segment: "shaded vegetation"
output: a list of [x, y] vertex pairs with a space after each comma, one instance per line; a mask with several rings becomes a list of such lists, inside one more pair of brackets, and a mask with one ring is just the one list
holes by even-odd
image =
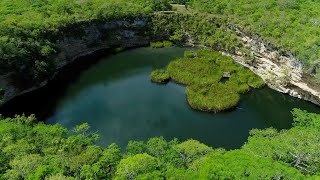
[[150, 75], [150, 78], [152, 82], [159, 83], [163, 84], [164, 83], [168, 82], [170, 80], [170, 76], [167, 71], [161, 69], [157, 69], [153, 71], [152, 71]]
[[[229, 109], [236, 106], [240, 99], [240, 94], [248, 92], [252, 88], [259, 88], [265, 85], [262, 79], [249, 70], [235, 64], [232, 58], [222, 55], [218, 52], [209, 50], [202, 49], [195, 51], [186, 51], [184, 56], [185, 57], [174, 61], [169, 64], [167, 69], [171, 78], [177, 82], [188, 86], [186, 91], [188, 102], [192, 108], [199, 110], [213, 112], [217, 112]], [[226, 72], [232, 75], [226, 83], [219, 82]]]
[[3, 88], [0, 87], [0, 107], [3, 103], [3, 97], [5, 92]]
[[306, 112], [295, 108], [292, 112], [294, 117], [294, 128], [287, 130], [278, 131], [272, 128], [264, 130], [251, 130], [249, 140], [241, 149], [227, 151], [221, 148], [215, 149], [207, 146], [195, 140], [180, 142], [176, 139], [168, 141], [161, 137], [149, 139], [146, 143], [141, 141], [129, 141], [126, 151], [122, 151], [116, 144], [112, 144], [105, 148], [95, 145], [98, 135], [91, 132], [88, 124], [83, 124], [70, 131], [58, 125], [47, 125], [38, 121], [33, 117], [17, 116], [13, 118], [7, 118], [0, 121], [0, 179], [65, 179], [69, 178], [82, 179], [308, 179], [316, 179], [320, 174], [319, 154], [320, 146], [320, 131], [319, 127], [320, 121], [320, 115]]

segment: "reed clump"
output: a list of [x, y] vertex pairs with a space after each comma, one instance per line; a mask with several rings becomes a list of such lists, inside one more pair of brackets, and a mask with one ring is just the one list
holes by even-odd
[[170, 79], [170, 77], [167, 71], [166, 71], [162, 69], [157, 69], [153, 71], [152, 71], [150, 75], [150, 77], [151, 81], [156, 83], [163, 84], [167, 83]]
[[[184, 57], [171, 62], [167, 68], [168, 75], [176, 82], [187, 86], [186, 92], [189, 105], [194, 109], [209, 112], [218, 112], [234, 108], [240, 100], [240, 94], [247, 93], [253, 88], [261, 88], [265, 83], [261, 78], [249, 70], [235, 63], [231, 57], [223, 56], [220, 52], [204, 49], [197, 50], [185, 51]], [[228, 75], [229, 79], [225, 82], [220, 82], [224, 75]]]

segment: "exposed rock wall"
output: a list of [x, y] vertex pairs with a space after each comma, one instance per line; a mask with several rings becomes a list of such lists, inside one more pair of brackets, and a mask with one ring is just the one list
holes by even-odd
[[[149, 44], [149, 39], [145, 35], [147, 24], [147, 19], [143, 18], [136, 18], [129, 20], [113, 21], [109, 22], [88, 24], [78, 27], [77, 33], [69, 35], [63, 38], [58, 45], [60, 50], [58, 54], [53, 59], [56, 65], [56, 73], [64, 66], [71, 63], [80, 57], [91, 54], [97, 51], [117, 47], [121, 47], [125, 48], [145, 46]], [[2, 103], [4, 103], [19, 95], [32, 91], [41, 87], [47, 84], [47, 80], [36, 86], [25, 89], [14, 86], [11, 82], [10, 77], [10, 73], [4, 76], [0, 76], [0, 85], [5, 88], [5, 92]], [[55, 76], [54, 74], [52, 78]]]
[[253, 36], [247, 35], [242, 31], [239, 28], [233, 27], [230, 29], [234, 30], [245, 47], [250, 48], [252, 52], [254, 57], [254, 61], [250, 62], [246, 61], [244, 55], [238, 51], [234, 54], [224, 53], [233, 57], [235, 61], [242, 65], [247, 67], [261, 77], [267, 84], [271, 88], [283, 93], [289, 94], [291, 96], [306, 100], [318, 105], [320, 105], [320, 92], [315, 88], [306, 83], [306, 78], [304, 77], [303, 66], [293, 55], [288, 52], [284, 53], [273, 47], [272, 45], [263, 43], [258, 36]]
[[[246, 61], [246, 57], [238, 50], [234, 53], [222, 52], [226, 55], [232, 56], [236, 62], [248, 68], [265, 80], [269, 87], [283, 93], [302, 99], [309, 101], [320, 106], [320, 92], [315, 88], [306, 83], [303, 71], [303, 66], [293, 55], [288, 52], [283, 53], [269, 44], [264, 43], [259, 36], [247, 34], [240, 29], [234, 26], [228, 26], [229, 29], [236, 32], [237, 36], [244, 46], [250, 48], [255, 59], [253, 63]], [[68, 35], [59, 43], [60, 51], [53, 59], [56, 65], [57, 71], [66, 65], [71, 63], [82, 56], [88, 55], [99, 50], [107, 49], [113, 47], [138, 47], [148, 45], [149, 41], [148, 36], [145, 35], [147, 26], [147, 19], [139, 18], [130, 20], [114, 21], [102, 23], [89, 24], [79, 27], [82, 35]], [[45, 85], [46, 81], [37, 86], [26, 89], [22, 89], [11, 85], [9, 75], [0, 77], [0, 86], [5, 87], [5, 91], [3, 103], [17, 96], [34, 90]], [[186, 45], [192, 45], [195, 43], [190, 36]]]

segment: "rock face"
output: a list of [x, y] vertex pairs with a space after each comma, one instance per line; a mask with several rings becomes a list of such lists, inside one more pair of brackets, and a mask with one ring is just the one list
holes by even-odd
[[[232, 57], [235, 61], [251, 70], [261, 77], [267, 83], [269, 87], [283, 93], [302, 99], [309, 101], [320, 106], [320, 92], [315, 88], [306, 83], [301, 63], [291, 54], [287, 52], [283, 53], [278, 50], [271, 45], [267, 44], [260, 40], [259, 36], [248, 35], [240, 29], [234, 26], [229, 26], [229, 29], [235, 31], [238, 37], [242, 42], [244, 46], [250, 49], [255, 61], [246, 62], [246, 55], [237, 50], [232, 54], [223, 51], [223, 53]], [[66, 65], [71, 63], [82, 56], [88, 55], [99, 50], [115, 47], [138, 47], [148, 45], [150, 40], [145, 34], [148, 20], [143, 18], [134, 18], [136, 19], [116, 21], [83, 25], [76, 28], [80, 28], [81, 35], [71, 35], [67, 36], [59, 43], [60, 51], [53, 59], [56, 65], [57, 71]], [[10, 84], [10, 74], [7, 75], [0, 77], [0, 87], [6, 87], [4, 97], [2, 102], [6, 102], [17, 96], [34, 90], [48, 84], [46, 81], [37, 86], [26, 89], [21, 89]], [[186, 45], [194, 45], [194, 42], [190, 36]]]
[[251, 70], [261, 77], [267, 84], [271, 88], [283, 93], [289, 94], [291, 96], [306, 100], [318, 105], [320, 105], [320, 92], [315, 88], [306, 83], [306, 79], [303, 72], [303, 65], [291, 54], [287, 52], [285, 53], [281, 53], [275, 48], [272, 45], [263, 43], [258, 37], [252, 37], [247, 35], [242, 31], [238, 28], [233, 27], [232, 29], [237, 33], [238, 37], [242, 42], [244, 46], [250, 49], [254, 58], [254, 62], [247, 62], [245, 57], [242, 53], [237, 50], [235, 54], [223, 53], [232, 57], [235, 61]]
[[[56, 65], [56, 72], [58, 72], [60, 68], [64, 67], [66, 65], [71, 63], [80, 57], [90, 54], [97, 51], [111, 48], [120, 47], [124, 48], [137, 47], [145, 46], [149, 44], [149, 39], [145, 35], [147, 24], [147, 19], [143, 18], [135, 18], [135, 19], [97, 23], [82, 25], [77, 29], [78, 34], [73, 34], [65, 36], [60, 42], [58, 46], [60, 50], [58, 54], [53, 59]], [[0, 87], [5, 87], [5, 92], [2, 103], [4, 103], [19, 95], [32, 91], [41, 87], [47, 84], [47, 80], [36, 86], [27, 89], [23, 89], [15, 86], [10, 82], [10, 73], [4, 76], [0, 76]]]

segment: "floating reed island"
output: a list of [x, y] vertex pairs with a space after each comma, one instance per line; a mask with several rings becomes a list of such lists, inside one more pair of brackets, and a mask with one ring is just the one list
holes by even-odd
[[[223, 56], [220, 52], [204, 49], [192, 50], [184, 52], [184, 57], [171, 62], [167, 67], [167, 71], [163, 70], [156, 70], [151, 73], [151, 81], [162, 83], [170, 79], [170, 78], [176, 82], [187, 86], [186, 91], [188, 103], [193, 109], [210, 112], [218, 112], [230, 109], [236, 107], [240, 100], [240, 95], [248, 92], [253, 88], [260, 88], [265, 85], [264, 81], [258, 76], [249, 70], [235, 63], [231, 57]], [[229, 78], [226, 80], [221, 80], [224, 78]]]

